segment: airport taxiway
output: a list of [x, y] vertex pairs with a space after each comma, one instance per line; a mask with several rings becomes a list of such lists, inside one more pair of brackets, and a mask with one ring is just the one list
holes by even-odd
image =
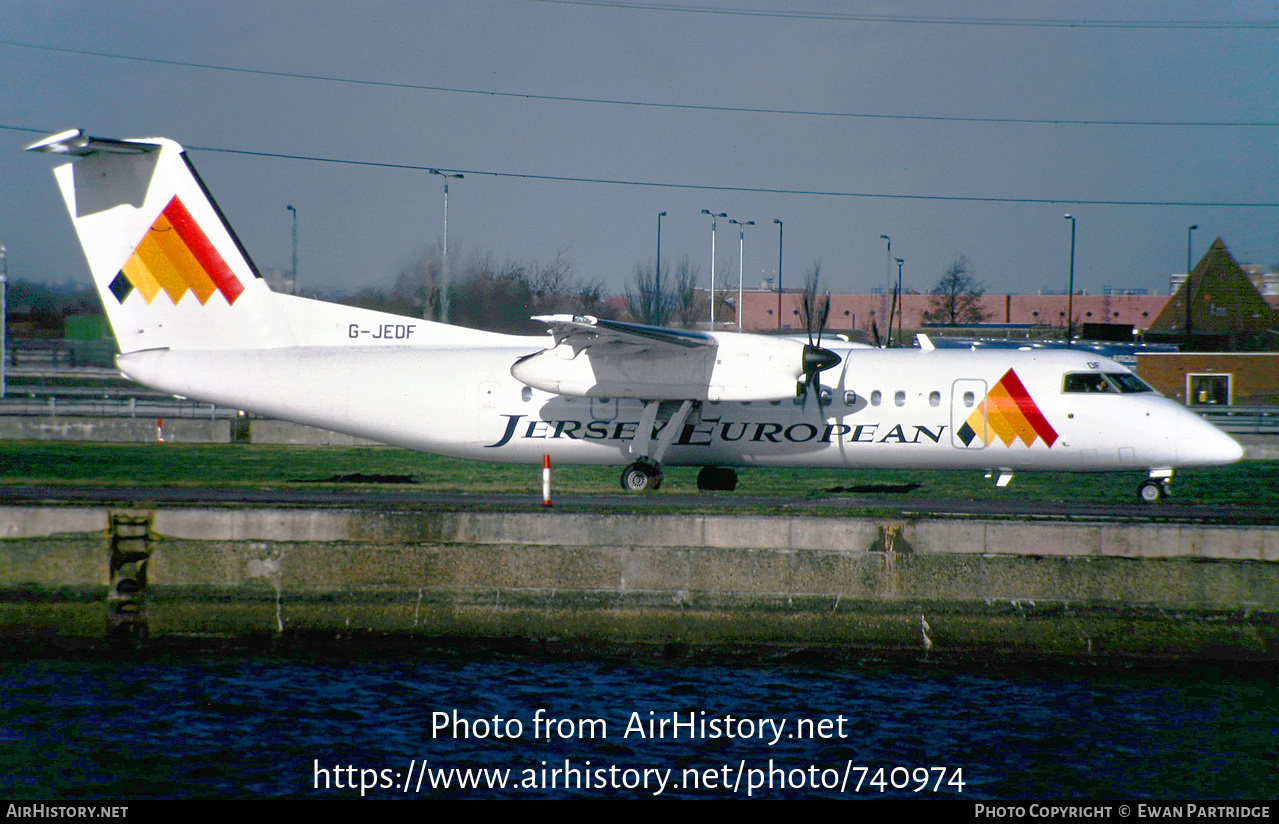
[[[791, 496], [712, 493], [658, 493], [646, 494], [555, 494], [550, 509], [572, 511], [635, 512], [708, 512], [794, 513], [809, 511], [846, 511], [852, 513], [890, 510], [907, 517], [967, 516], [1036, 519], [1087, 519], [1263, 525], [1279, 524], [1279, 502], [1267, 499], [1243, 505], [1203, 504], [1172, 499], [1156, 504], [1130, 504], [1042, 501], [1015, 501], [993, 497], [986, 499], [951, 499], [918, 497], [897, 493], [868, 493]], [[260, 488], [14, 485], [0, 487], [0, 505], [69, 504], [150, 508], [156, 506], [247, 506], [340, 507], [508, 510], [536, 510], [545, 508], [537, 494], [447, 492], [404, 489]]]

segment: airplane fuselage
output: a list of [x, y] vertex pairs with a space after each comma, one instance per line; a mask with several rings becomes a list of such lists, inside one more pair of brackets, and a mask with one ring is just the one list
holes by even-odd
[[[1123, 367], [1090, 354], [1058, 350], [832, 349], [841, 354], [844, 364], [823, 374], [822, 398], [745, 402], [702, 402], [678, 427], [663, 462], [669, 465], [975, 468], [1109, 470], [1217, 464], [1234, 442], [1178, 404], [1152, 392], [1066, 392], [1064, 376], [1127, 372]], [[631, 452], [644, 404], [634, 399], [559, 396], [527, 387], [511, 375], [510, 364], [547, 346], [548, 340], [473, 333], [465, 346], [396, 344], [396, 330], [424, 324], [407, 319], [371, 327], [389, 335], [391, 343], [371, 345], [372, 334], [339, 346], [305, 346], [252, 350], [154, 350], [120, 356], [120, 369], [139, 382], [180, 395], [425, 451], [487, 461], [538, 462], [545, 453], [561, 463], [625, 465], [638, 457]], [[1002, 409], [985, 400], [992, 393], [1005, 395]], [[669, 415], [658, 415], [653, 436], [660, 435]]]

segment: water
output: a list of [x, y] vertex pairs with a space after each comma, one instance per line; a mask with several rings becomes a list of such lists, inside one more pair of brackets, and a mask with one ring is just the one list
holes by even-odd
[[[0, 662], [0, 789], [7, 797], [53, 799], [231, 797], [358, 798], [362, 782], [368, 797], [562, 798], [735, 797], [794, 798], [821, 796], [988, 798], [1274, 798], [1279, 715], [1275, 681], [1250, 671], [1198, 669], [1145, 673], [1063, 670], [965, 672], [933, 665], [866, 662], [856, 666], [652, 664], [449, 655], [422, 656], [399, 654], [352, 656], [181, 655], [127, 660], [11, 660]], [[625, 733], [633, 712], [639, 721], [693, 717], [722, 735], [654, 738]], [[595, 737], [534, 738], [534, 717], [540, 707], [563, 734], [596, 732]], [[430, 788], [443, 775], [456, 783], [455, 770], [479, 770], [480, 788]], [[509, 770], [509, 781], [537, 787], [493, 788], [494, 770]], [[501, 739], [477, 720], [497, 718]]]

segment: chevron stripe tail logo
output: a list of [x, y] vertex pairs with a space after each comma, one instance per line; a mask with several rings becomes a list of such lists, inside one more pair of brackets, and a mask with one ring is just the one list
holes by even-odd
[[202, 306], [216, 293], [220, 293], [229, 305], [233, 305], [245, 288], [179, 198], [175, 196], [157, 218], [135, 250], [108, 287], [120, 304], [136, 289], [149, 306], [163, 292], [175, 306], [190, 290]]

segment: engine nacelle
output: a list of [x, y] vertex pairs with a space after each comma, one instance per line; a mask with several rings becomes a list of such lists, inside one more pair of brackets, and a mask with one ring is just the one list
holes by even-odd
[[608, 397], [659, 400], [759, 401], [792, 399], [811, 370], [828, 368], [840, 362], [836, 354], [790, 339], [735, 333], [712, 333], [715, 345], [683, 347], [656, 344], [651, 346], [607, 339], [582, 348], [567, 341], [522, 359], [511, 368], [512, 375], [525, 384], [553, 394], [583, 397]]

